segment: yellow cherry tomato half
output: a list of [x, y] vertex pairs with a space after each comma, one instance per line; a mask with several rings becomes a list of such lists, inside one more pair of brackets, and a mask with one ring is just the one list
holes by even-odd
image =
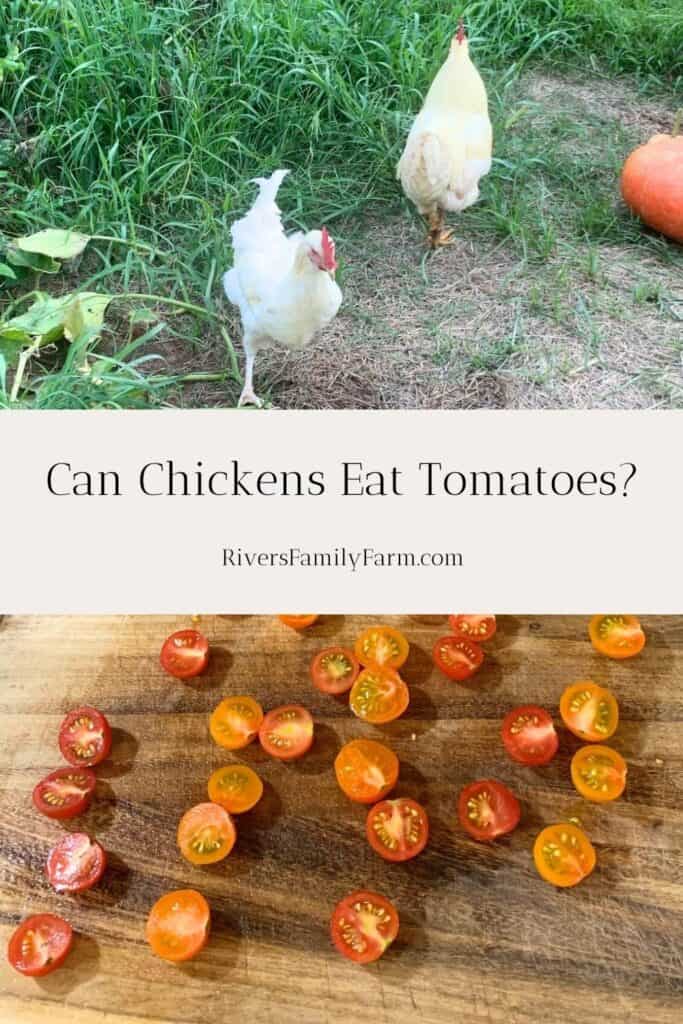
[[560, 703], [560, 711], [562, 719], [569, 730], [581, 739], [596, 742], [609, 738], [617, 729], [619, 718], [618, 705], [616, 699], [610, 691], [587, 679], [570, 685], [563, 692]]
[[256, 772], [246, 765], [234, 764], [222, 767], [213, 772], [208, 781], [208, 794], [210, 801], [219, 805], [232, 814], [237, 814], [245, 812], [253, 808], [259, 801], [263, 793], [263, 784]]
[[317, 613], [308, 615], [278, 615], [279, 621], [293, 629], [298, 630], [303, 630], [314, 624], [318, 617]]
[[630, 615], [594, 615], [589, 624], [589, 635], [594, 648], [601, 653], [613, 659], [625, 659], [638, 655], [645, 645], [646, 638], [637, 617]]
[[592, 873], [596, 863], [596, 856], [594, 848], [585, 833], [575, 825], [568, 823], [563, 823], [546, 827], [536, 838], [533, 851], [535, 865], [542, 878], [557, 887], [571, 887], [576, 885]]
[[404, 713], [409, 703], [409, 691], [407, 686], [398, 674], [390, 668], [365, 668], [360, 674], [352, 687], [349, 698], [350, 708], [357, 717], [373, 724], [382, 724], [394, 720]]
[[209, 725], [211, 736], [217, 744], [228, 749], [234, 750], [243, 748], [253, 741], [257, 735], [264, 716], [261, 706], [253, 698], [246, 696], [235, 696], [227, 698], [220, 702], [211, 715]]
[[236, 831], [229, 813], [222, 807], [215, 803], [206, 802], [194, 806], [183, 815], [178, 826], [177, 839], [180, 851], [187, 860], [196, 865], [204, 865], [217, 862], [228, 856], [234, 845], [236, 837]]
[[369, 667], [383, 667], [397, 669], [401, 667], [407, 659], [409, 651], [409, 643], [401, 632], [391, 627], [384, 625], [377, 625], [368, 628], [357, 638], [354, 649], [356, 656], [362, 665]]
[[611, 801], [618, 798], [624, 791], [627, 773], [627, 764], [618, 752], [609, 747], [601, 745], [587, 745], [576, 751], [571, 762], [571, 777], [577, 791], [587, 800], [598, 803]]

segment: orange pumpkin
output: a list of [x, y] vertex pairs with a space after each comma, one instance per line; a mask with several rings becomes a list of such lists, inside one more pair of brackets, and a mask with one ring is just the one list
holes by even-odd
[[632, 152], [624, 164], [621, 179], [621, 189], [623, 197], [630, 209], [650, 227], [683, 244], [683, 135], [677, 133], [683, 116], [683, 111], [678, 111], [672, 135], [658, 134]]

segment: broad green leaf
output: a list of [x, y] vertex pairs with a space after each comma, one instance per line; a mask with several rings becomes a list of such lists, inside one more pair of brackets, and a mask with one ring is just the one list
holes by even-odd
[[75, 296], [67, 309], [64, 321], [64, 335], [70, 342], [87, 330], [91, 331], [93, 336], [97, 334], [102, 326], [106, 310], [113, 297], [113, 295], [83, 292]]
[[0, 277], [4, 277], [9, 278], [15, 280], [17, 276], [14, 270], [8, 265], [0, 261]]
[[41, 337], [41, 344], [46, 344], [59, 339], [64, 333], [64, 323], [67, 310], [73, 298], [72, 294], [68, 294], [59, 298], [53, 298], [46, 294], [39, 292], [39, 296], [25, 312], [11, 319], [0, 326], [0, 334], [10, 329], [22, 331], [33, 338]]
[[24, 348], [28, 347], [32, 344], [34, 339], [27, 333], [18, 329], [0, 326], [0, 353], [5, 359], [7, 366], [12, 367], [16, 365], [20, 351]]
[[49, 228], [28, 236], [22, 236], [14, 239], [15, 245], [24, 252], [39, 254], [49, 257], [65, 260], [71, 259], [80, 254], [85, 249], [91, 237], [75, 231]]
[[43, 254], [23, 251], [18, 249], [13, 243], [6, 248], [5, 256], [8, 262], [15, 266], [25, 267], [37, 272], [46, 273], [58, 273], [61, 269], [61, 264], [56, 260]]

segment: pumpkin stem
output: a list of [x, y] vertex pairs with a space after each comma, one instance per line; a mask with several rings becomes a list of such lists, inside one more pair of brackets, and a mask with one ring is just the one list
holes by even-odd
[[683, 125], [683, 106], [675, 113], [674, 120], [672, 130], [672, 137], [678, 136]]

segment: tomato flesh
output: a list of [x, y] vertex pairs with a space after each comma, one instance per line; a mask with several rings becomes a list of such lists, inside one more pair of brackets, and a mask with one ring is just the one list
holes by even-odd
[[198, 954], [207, 942], [210, 926], [210, 908], [204, 897], [196, 890], [176, 890], [165, 894], [152, 907], [146, 924], [145, 935], [154, 953], [161, 958], [173, 962], [181, 962], [189, 960]]
[[573, 824], [568, 823], [550, 826], [544, 829], [536, 839], [534, 846], [534, 862], [539, 873], [543, 879], [558, 887], [571, 887], [579, 883], [593, 871], [596, 861], [595, 851], [590, 841], [583, 831]]
[[315, 656], [311, 664], [310, 671], [313, 682], [317, 689], [324, 693], [338, 695], [346, 692], [351, 688], [357, 677], [360, 670], [360, 665], [353, 652], [342, 646], [325, 648]]
[[212, 802], [206, 802], [194, 806], [183, 815], [178, 826], [177, 837], [178, 845], [182, 854], [187, 860], [196, 865], [205, 865], [218, 862], [230, 854], [236, 839], [236, 830], [230, 814], [221, 806]]
[[240, 749], [246, 746], [256, 738], [264, 717], [262, 707], [249, 696], [233, 696], [225, 699], [216, 707], [211, 716], [209, 725], [211, 736], [218, 745], [233, 750]]
[[623, 792], [626, 784], [627, 768], [626, 763], [619, 753], [611, 748], [600, 745], [590, 745], [580, 748], [574, 755], [571, 762], [571, 777], [577, 791], [587, 800], [598, 803], [607, 802], [618, 798]]
[[584, 680], [571, 685], [565, 689], [560, 702], [560, 714], [567, 728], [581, 739], [596, 742], [609, 738], [616, 730], [619, 719], [618, 704], [611, 692], [589, 680]]
[[70, 951], [73, 941], [73, 931], [69, 923], [60, 917], [50, 914], [38, 914], [30, 917], [21, 922], [10, 938], [7, 952], [8, 960], [14, 969], [26, 976], [37, 977], [45, 976], [61, 966]]
[[394, 862], [403, 862], [416, 856], [425, 848], [429, 833], [428, 817], [423, 807], [412, 799], [402, 797], [397, 799], [382, 801], [371, 808], [366, 821], [366, 833], [371, 847], [386, 860]]
[[438, 668], [449, 678], [456, 681], [463, 681], [471, 677], [480, 667], [484, 659], [484, 652], [478, 644], [465, 638], [456, 636], [452, 634], [439, 639], [433, 647], [433, 659]]
[[626, 659], [637, 655], [644, 647], [646, 640], [644, 632], [637, 617], [630, 615], [595, 615], [591, 620], [589, 626], [589, 636], [595, 649], [613, 659]]
[[111, 729], [105, 716], [95, 708], [88, 706], [83, 706], [69, 712], [61, 724], [59, 732], [59, 746], [63, 757], [74, 767], [92, 767], [102, 762], [110, 753], [112, 740]]
[[314, 730], [313, 719], [306, 709], [298, 705], [286, 705], [272, 710], [266, 714], [259, 730], [259, 739], [263, 749], [272, 756], [285, 761], [297, 759], [305, 754], [312, 746]]
[[409, 643], [401, 632], [391, 627], [383, 625], [377, 625], [367, 629], [358, 637], [354, 648], [356, 656], [362, 665], [369, 667], [384, 667], [396, 669], [400, 668], [407, 659], [409, 651]]
[[365, 964], [373, 962], [380, 958], [397, 936], [399, 928], [398, 914], [392, 903], [382, 895], [364, 890], [359, 890], [348, 895], [338, 903], [334, 910], [331, 921], [331, 935], [334, 945], [342, 955], [356, 963]]
[[106, 868], [107, 861], [105, 852], [101, 845], [85, 833], [68, 833], [49, 852], [46, 868], [49, 881], [58, 893], [78, 893], [91, 888], [100, 880]]
[[253, 808], [259, 801], [263, 793], [263, 783], [257, 774], [249, 766], [238, 764], [221, 767], [210, 776], [208, 783], [208, 794], [210, 801], [218, 804], [232, 814], [243, 813]]
[[195, 629], [184, 629], [171, 634], [165, 641], [162, 647], [160, 655], [160, 662], [163, 669], [175, 678], [186, 680], [197, 676], [205, 670], [209, 659], [209, 643], [205, 636]]
[[488, 841], [510, 832], [518, 825], [521, 813], [519, 801], [509, 789], [498, 781], [489, 779], [476, 781], [465, 786], [460, 794], [458, 804], [458, 814], [461, 825], [472, 837], [480, 841]]
[[522, 764], [530, 766], [539, 766], [549, 763], [557, 753], [559, 741], [551, 716], [546, 710], [536, 705], [526, 705], [514, 709], [507, 714], [502, 724], [502, 737], [505, 748], [512, 759]]
[[278, 615], [279, 621], [293, 629], [298, 630], [303, 630], [314, 624], [318, 618], [318, 614], [310, 614], [306, 615]]
[[451, 614], [449, 618], [449, 624], [455, 635], [469, 639], [479, 643], [484, 643], [493, 637], [496, 632], [496, 617], [492, 615], [479, 615]]
[[352, 687], [349, 700], [351, 710], [357, 717], [374, 724], [382, 724], [394, 720], [404, 713], [409, 703], [409, 690], [405, 683], [393, 669], [366, 668], [359, 675]]
[[373, 740], [360, 739], [351, 741], [343, 746], [335, 760], [335, 773], [341, 789], [352, 800], [362, 803], [374, 803], [384, 798], [396, 784], [399, 771], [399, 761], [395, 754], [386, 746]]
[[96, 785], [96, 776], [90, 768], [80, 768], [64, 767], [50, 773], [35, 786], [32, 796], [34, 806], [44, 815], [53, 819], [64, 820], [76, 817], [87, 809], [91, 801]]

